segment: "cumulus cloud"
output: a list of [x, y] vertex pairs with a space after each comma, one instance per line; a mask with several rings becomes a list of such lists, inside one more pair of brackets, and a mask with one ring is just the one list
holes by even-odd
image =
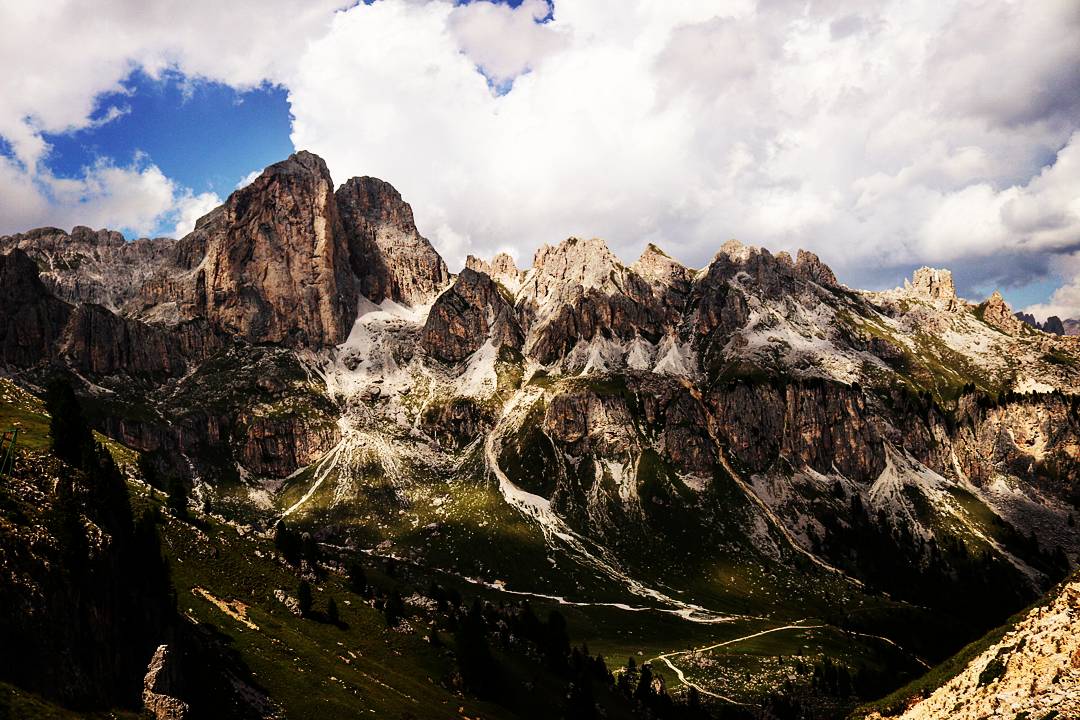
[[177, 219], [173, 232], [175, 237], [182, 237], [193, 230], [197, 220], [218, 206], [222, 204], [222, 200], [216, 193], [208, 192], [197, 194], [185, 191], [175, 200], [173, 211]]
[[[244, 88], [267, 80], [288, 88], [295, 145], [322, 154], [339, 183], [352, 175], [373, 174], [392, 182], [413, 205], [418, 223], [454, 267], [470, 252], [486, 255], [511, 246], [527, 261], [532, 248], [573, 234], [602, 236], [628, 261], [653, 240], [689, 264], [703, 265], [730, 236], [775, 250], [814, 249], [852, 285], [892, 285], [912, 266], [927, 262], [952, 265], [962, 288], [1024, 284], [1064, 267], [1080, 243], [1077, 197], [1080, 108], [1080, 6], [1073, 0], [986, 3], [975, 0], [869, 0], [857, 8], [837, 0], [685, 0], [673, 4], [642, 0], [527, 0], [516, 8], [490, 2], [379, 0], [372, 3], [306, 2], [302, 13], [286, 0], [210, 4], [210, 0], [174, 0], [145, 7], [116, 2], [81, 11], [75, 2], [6, 10], [0, 33], [0, 61], [29, 71], [0, 77], [0, 132], [27, 168], [45, 154], [40, 132], [83, 126], [102, 113], [93, 98], [116, 85], [133, 66], [152, 73], [167, 68]], [[33, 184], [0, 164], [0, 181], [33, 206]], [[41, 25], [79, 32], [39, 32]], [[51, 65], [26, 60], [56, 56]]]
[[221, 202], [212, 192], [194, 196], [190, 190], [179, 187], [143, 156], [136, 156], [129, 165], [119, 165], [103, 158], [83, 170], [77, 177], [56, 177], [43, 169], [31, 176], [14, 160], [0, 157], [0, 195], [4, 200], [6, 210], [0, 220], [0, 233], [9, 233], [45, 225], [53, 225], [68, 229], [76, 225], [118, 229], [138, 235], [147, 235], [163, 223], [175, 221], [177, 233], [189, 231], [197, 218]]
[[[325, 156], [336, 178], [375, 173], [393, 182], [414, 205], [418, 222], [456, 265], [468, 251], [489, 254], [499, 246], [530, 248], [574, 234], [603, 236], [628, 261], [649, 241], [658, 241], [687, 263], [703, 264], [729, 236], [775, 249], [815, 249], [853, 283], [895, 283], [899, 272], [921, 262], [948, 262], [977, 271], [968, 284], [986, 281], [992, 253], [1063, 253], [1080, 235], [1075, 209], [1076, 119], [1080, 20], [1075, 3], [1018, 4], [874, 2], [861, 5], [857, 16], [843, 3], [584, 2], [555, 0], [551, 18], [539, 23], [543, 2], [517, 7], [383, 1], [339, 13], [327, 34], [314, 41], [289, 80], [294, 144]], [[515, 82], [504, 96], [489, 92], [482, 75]], [[1010, 274], [1011, 263], [993, 278], [1007, 284], [1031, 279]]]
[[543, 21], [550, 15], [551, 7], [546, 0], [525, 0], [517, 8], [482, 0], [453, 8], [448, 17], [449, 26], [461, 49], [496, 86], [509, 82], [519, 75], [532, 69], [546, 56], [563, 46], [569, 38]]
[[[99, 108], [96, 101], [102, 93], [124, 93], [123, 80], [137, 68], [156, 78], [167, 70], [178, 70], [189, 78], [215, 80], [241, 89], [281, 80], [295, 66], [308, 41], [326, 30], [336, 9], [350, 5], [346, 0], [314, 0], [298, 5], [288, 0], [241, 0], [225, 3], [208, 0], [166, 0], [150, 3], [118, 1], [87, 3], [76, 0], [54, 0], [47, 2], [5, 2], [0, 5], [0, 107], [0, 135], [10, 152], [0, 156], [0, 230], [21, 230], [40, 222], [63, 225], [73, 219], [79, 224], [108, 223], [142, 232], [150, 229], [146, 219], [189, 210], [192, 202], [154, 167], [116, 167], [107, 161], [66, 182], [52, 176], [46, 167], [49, 148], [42, 133], [61, 133], [104, 124], [129, 111], [123, 106]], [[176, 200], [177, 205], [161, 209], [161, 199]]]

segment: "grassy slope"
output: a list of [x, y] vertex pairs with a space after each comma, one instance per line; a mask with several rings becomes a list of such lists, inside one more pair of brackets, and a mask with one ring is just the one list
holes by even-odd
[[0, 682], [0, 720], [136, 720], [143, 716], [139, 713], [120, 711], [113, 711], [89, 713], [73, 711], [57, 705], [9, 684]]
[[[992, 645], [998, 642], [1021, 620], [1033, 609], [1047, 604], [1050, 598], [1054, 597], [1068, 581], [1064, 581], [1026, 608], [1014, 614], [1003, 624], [990, 630], [986, 634], [970, 643], [946, 660], [936, 665], [923, 675], [897, 689], [883, 698], [859, 707], [851, 713], [850, 718], [854, 720], [862, 718], [874, 711], [886, 716], [898, 714], [904, 709], [911, 698], [928, 696], [964, 670], [968, 664]], [[1078, 576], [1074, 572], [1073, 579]]]
[[[468, 716], [509, 717], [504, 709], [463, 699], [442, 685], [455, 666], [449, 652], [428, 645], [422, 625], [411, 631], [388, 630], [381, 614], [344, 589], [341, 578], [332, 574], [315, 586], [315, 608], [322, 611], [329, 597], [335, 598], [347, 629], [294, 616], [272, 595], [277, 587], [293, 595], [298, 581], [295, 571], [272, 559], [271, 541], [212, 520], [203, 530], [170, 517], [163, 532], [181, 608], [195, 621], [213, 625], [241, 655], [259, 682], [292, 718], [366, 714], [384, 717], [451, 717], [461, 707]], [[410, 572], [411, 587], [423, 588], [432, 580], [458, 588], [466, 599], [476, 594], [495, 602], [515, 602], [521, 597], [473, 584], [439, 571], [440, 566], [487, 577], [508, 577], [511, 587], [542, 577], [537, 589], [580, 598], [597, 579], [562, 555], [550, 559], [537, 528], [505, 504], [489, 484], [460, 482], [440, 485], [402, 513], [377, 507], [376, 497], [351, 508], [355, 522], [367, 531], [383, 526], [373, 539], [393, 538], [395, 554], [422, 554]], [[537, 615], [557, 608], [566, 616], [573, 642], [588, 642], [591, 652], [605, 655], [614, 669], [632, 655], [640, 662], [667, 653], [723, 642], [829, 610], [837, 602], [865, 611], [889, 604], [869, 597], [845, 597], [838, 582], [816, 598], [791, 592], [795, 579], [766, 566], [752, 572], [740, 564], [717, 565], [699, 582], [698, 593], [708, 585], [711, 604], [766, 617], [702, 626], [659, 611], [631, 612], [609, 607], [575, 607], [532, 597]], [[676, 658], [691, 679], [746, 699], [759, 695], [762, 683], [738, 684], [746, 674], [768, 676], [777, 656], [828, 654], [851, 664], [876, 661], [884, 647], [879, 640], [858, 639], [828, 627], [819, 631], [784, 632], [740, 642], [697, 656]], [[26, 449], [48, 447], [48, 419], [37, 400], [5, 383], [0, 417], [18, 417], [26, 430]], [[252, 631], [195, 590], [200, 587], [224, 602], [244, 602], [248, 619], [260, 629]], [[136, 482], [132, 487], [135, 509], [164, 502], [161, 495]], [[122, 465], [134, 463], [135, 453], [108, 440]], [[387, 588], [397, 582], [382, 575], [369, 559], [369, 577]], [[655, 661], [653, 666], [673, 690], [679, 683], [667, 667]], [[600, 599], [645, 604], [643, 600], [620, 592]], [[444, 525], [434, 539], [422, 529], [434, 519]], [[450, 504], [437, 507], [430, 500], [448, 495]], [[311, 479], [301, 476], [295, 494]]]

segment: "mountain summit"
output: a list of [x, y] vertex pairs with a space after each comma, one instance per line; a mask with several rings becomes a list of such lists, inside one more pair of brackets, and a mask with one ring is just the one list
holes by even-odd
[[[847, 288], [813, 252], [789, 255], [728, 240], [705, 268], [687, 268], [653, 244], [627, 266], [599, 239], [568, 238], [541, 248], [524, 270], [508, 255], [470, 259], [456, 276], [416, 228], [410, 205], [385, 181], [359, 176], [336, 188], [322, 159], [300, 151], [234, 193], [183, 238], [127, 242], [111, 231], [40, 229], [0, 238], [0, 357], [6, 382], [2, 418], [18, 419], [36, 450], [14, 473], [24, 496], [40, 497], [51, 524], [40, 543], [24, 520], [39, 512], [22, 500], [0, 504], [15, 552], [0, 555], [0, 567], [33, 579], [32, 560], [76, 525], [64, 487], [35, 472], [70, 473], [81, 489], [88, 473], [49, 453], [43, 388], [71, 384], [88, 422], [125, 467], [134, 504], [160, 510], [180, 604], [224, 633], [269, 687], [249, 715], [304, 714], [315, 697], [351, 712], [443, 717], [446, 706], [494, 708], [493, 717], [548, 717], [603, 706], [616, 718], [692, 711], [706, 697], [712, 710], [834, 717], [904, 684], [1027, 605], [1071, 572], [1080, 550], [1074, 519], [1080, 508], [1080, 344], [1021, 322], [997, 292], [980, 305], [959, 298], [949, 271], [921, 267], [902, 287], [878, 293]], [[191, 655], [163, 630], [146, 639], [148, 707], [174, 707], [190, 690]], [[61, 584], [0, 583], [0, 608], [41, 607], [41, 627], [68, 627], [77, 615]], [[608, 654], [639, 657], [614, 674], [569, 640], [571, 634]], [[71, 661], [87, 677], [101, 671], [103, 659], [89, 650]], [[79, 701], [75, 690], [52, 699]]]

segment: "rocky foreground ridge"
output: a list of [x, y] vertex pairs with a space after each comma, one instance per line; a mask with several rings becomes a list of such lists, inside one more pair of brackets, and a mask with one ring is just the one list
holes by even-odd
[[[1075, 579], [1057, 590], [1042, 604], [1033, 609], [1008, 629], [1006, 633], [972, 660], [956, 675], [927, 697], [910, 701], [908, 709], [894, 716], [903, 720], [981, 720], [985, 718], [1080, 718], [1080, 582]], [[867, 720], [882, 720], [879, 713], [866, 716]]]
[[[207, 215], [183, 238], [127, 242], [110, 231], [40, 229], [0, 239], [0, 360], [6, 373], [34, 391], [57, 371], [71, 375], [97, 428], [184, 480], [199, 509], [266, 529], [281, 520], [302, 524], [327, 545], [388, 553], [490, 585], [589, 603], [633, 600], [702, 624], [792, 598], [831, 606], [850, 630], [883, 634], [849, 608], [870, 598], [898, 604], [920, 623], [890, 626], [912, 657], [939, 658], [1035, 597], [1075, 565], [1080, 546], [1074, 519], [1080, 505], [1080, 341], [1022, 323], [998, 293], [977, 304], [958, 297], [949, 271], [922, 267], [903, 287], [875, 293], [848, 288], [811, 252], [788, 255], [726, 241], [706, 268], [687, 268], [652, 244], [627, 265], [598, 239], [570, 238], [537, 251], [530, 266], [519, 269], [508, 255], [473, 259], [455, 276], [415, 227], [411, 209], [389, 184], [357, 177], [336, 188], [322, 160], [302, 151], [268, 170]], [[476, 543], [516, 550], [481, 560]], [[510, 539], [499, 533], [511, 516], [527, 524]]]

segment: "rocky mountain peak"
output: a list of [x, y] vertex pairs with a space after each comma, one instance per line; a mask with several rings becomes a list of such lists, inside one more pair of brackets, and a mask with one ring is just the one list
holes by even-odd
[[838, 282], [835, 275], [829, 266], [822, 262], [816, 254], [800, 249], [797, 254], [797, 258], [794, 266], [796, 273], [800, 275], [805, 279], [823, 286], [836, 286]]
[[516, 293], [520, 288], [524, 273], [518, 269], [512, 256], [504, 252], [495, 254], [490, 263], [472, 255], [468, 255], [466, 259], [466, 268], [489, 275], [494, 280], [501, 284], [512, 293]]
[[510, 300], [488, 274], [466, 267], [457, 277], [453, 285], [436, 299], [428, 315], [421, 337], [421, 344], [428, 354], [444, 361], [457, 362], [469, 356], [490, 340], [495, 347], [506, 345], [517, 349], [521, 347], [523, 336]]
[[686, 291], [692, 278], [692, 271], [668, 255], [661, 249], [653, 243], [649, 243], [636, 262], [629, 266], [631, 270], [652, 285], [668, 288], [676, 288]]
[[1022, 321], [1015, 317], [1011, 309], [999, 291], [995, 290], [992, 294], [981, 306], [982, 310], [983, 320], [989, 324], [1010, 335], [1018, 333], [1023, 325]]
[[196, 312], [224, 331], [250, 341], [312, 346], [335, 344], [346, 337], [356, 312], [356, 292], [349, 264], [349, 244], [335, 202], [333, 181], [325, 164], [319, 157], [303, 150], [267, 168], [254, 182], [232, 194], [214, 217], [195, 230], [205, 238], [206, 255], [193, 280]]
[[753, 255], [760, 250], [752, 246], [745, 245], [739, 241], [731, 238], [722, 245], [713, 260], [724, 258], [736, 263], [745, 262]]
[[353, 177], [338, 189], [335, 196], [348, 242], [351, 267], [358, 279], [360, 292], [374, 302], [390, 299], [410, 305], [427, 302], [449, 282], [449, 273], [443, 260], [428, 241], [417, 231], [411, 207], [392, 185], [375, 177]]
[[944, 269], [937, 269], [924, 266], [914, 271], [911, 281], [905, 280], [905, 289], [930, 298], [954, 303], [957, 297], [951, 271]]
[[532, 271], [527, 278], [526, 292], [541, 305], [553, 299], [563, 298], [570, 292], [598, 289], [605, 291], [613, 291], [617, 289], [612, 282], [612, 273], [626, 269], [603, 241], [597, 238], [585, 239], [571, 237], [555, 246], [544, 245], [535, 253]]

